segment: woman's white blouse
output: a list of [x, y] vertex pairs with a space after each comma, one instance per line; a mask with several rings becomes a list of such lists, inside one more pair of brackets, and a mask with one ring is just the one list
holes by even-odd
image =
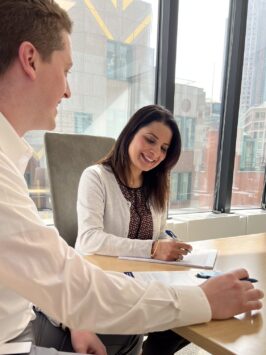
[[101, 165], [96, 165], [86, 168], [81, 177], [78, 192], [77, 210], [78, 218], [78, 236], [75, 248], [84, 255], [93, 253], [105, 255], [120, 256], [134, 256], [149, 257], [151, 254], [151, 249], [153, 241], [163, 235], [166, 218], [166, 213], [161, 213], [157, 212], [150, 206], [153, 222], [153, 233], [151, 240], [145, 240], [131, 239], [127, 238], [130, 220], [130, 203], [124, 196], [112, 171]]

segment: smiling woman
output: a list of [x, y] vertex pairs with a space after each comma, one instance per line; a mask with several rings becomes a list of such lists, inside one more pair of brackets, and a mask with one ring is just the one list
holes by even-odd
[[113, 148], [106, 157], [97, 164], [89, 167], [83, 173], [79, 185], [77, 206], [78, 220], [78, 235], [76, 247], [82, 254], [95, 253], [104, 255], [152, 257], [157, 259], [168, 260], [174, 260], [182, 258], [186, 253], [185, 249], [191, 250], [191, 245], [178, 242], [168, 238], [164, 232], [166, 220], [166, 214], [169, 192], [169, 176], [171, 168], [176, 164], [180, 156], [181, 142], [179, 131], [171, 112], [158, 105], [150, 105], [142, 108], [133, 115], [119, 136]]
[[[149, 105], [138, 110], [130, 119], [120, 134], [113, 148], [108, 155], [97, 164], [87, 168], [83, 173], [79, 184], [77, 209], [78, 215], [78, 236], [76, 244], [76, 249], [83, 254], [93, 253], [105, 255], [150, 257], [165, 260], [181, 260], [192, 246], [168, 238], [164, 232], [166, 220], [166, 213], [169, 190], [169, 176], [171, 168], [176, 164], [180, 156], [181, 142], [179, 131], [171, 112], [158, 105]], [[163, 350], [163, 354], [170, 355], [186, 344], [184, 340], [169, 330], [161, 334], [153, 333], [148, 337], [143, 349], [143, 354], [154, 354], [159, 343], [168, 344], [169, 348]]]

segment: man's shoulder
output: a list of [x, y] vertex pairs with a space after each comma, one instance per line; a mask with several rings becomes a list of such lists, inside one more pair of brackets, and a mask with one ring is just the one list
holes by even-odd
[[10, 172], [14, 172], [15, 168], [14, 164], [12, 162], [4, 152], [3, 152], [0, 147], [0, 172], [4, 173], [2, 172], [6, 171], [5, 172], [9, 171]]

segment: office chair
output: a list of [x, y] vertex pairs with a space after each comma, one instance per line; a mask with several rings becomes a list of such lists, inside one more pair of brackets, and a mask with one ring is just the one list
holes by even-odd
[[87, 166], [92, 165], [105, 156], [113, 146], [115, 141], [113, 138], [73, 134], [45, 133], [44, 137], [46, 154], [48, 175], [50, 183], [51, 199], [53, 210], [54, 222], [60, 234], [70, 246], [74, 246], [76, 240], [78, 228], [77, 227], [77, 214], [76, 209], [78, 185], [80, 177], [83, 171]]

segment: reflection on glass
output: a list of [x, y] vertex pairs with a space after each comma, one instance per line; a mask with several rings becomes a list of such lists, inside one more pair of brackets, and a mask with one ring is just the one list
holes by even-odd
[[219, 0], [179, 0], [179, 12], [177, 42], [176, 80], [175, 88], [174, 111], [175, 118], [179, 126], [182, 139], [182, 152], [180, 160], [171, 175], [171, 186], [170, 213], [183, 211], [187, 212], [211, 210], [213, 206], [215, 176], [221, 104], [221, 92], [227, 24], [228, 20], [229, 1]]
[[[158, 0], [134, 1], [122, 0], [118, 1], [108, 0], [56, 0], [60, 5], [67, 10], [74, 23], [72, 38], [73, 59], [74, 63], [69, 80], [72, 95], [70, 100], [63, 100], [58, 110], [57, 124], [56, 131], [59, 132], [109, 136], [116, 138], [132, 113], [142, 106], [154, 102], [155, 68], [157, 33]], [[28, 167], [26, 177], [32, 196], [39, 209], [50, 209], [49, 193], [43, 147], [43, 132], [31, 132], [25, 137], [35, 149], [35, 154]]]
[[239, 120], [237, 136], [237, 142], [232, 195], [232, 208], [249, 208], [260, 207], [263, 188], [264, 174], [266, 159], [266, 92], [266, 25], [265, 21], [266, 11], [266, 4], [264, 0], [249, 0], [244, 59], [239, 114]]

